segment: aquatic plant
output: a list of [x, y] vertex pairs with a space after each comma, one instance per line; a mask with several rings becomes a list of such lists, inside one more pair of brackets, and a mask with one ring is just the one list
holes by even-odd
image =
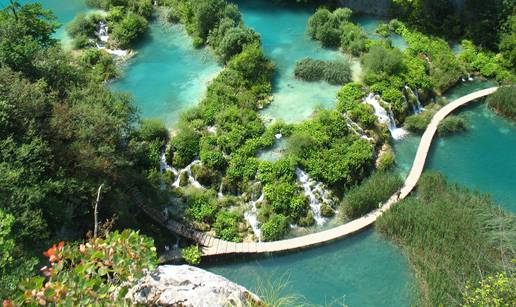
[[516, 86], [508, 86], [506, 87], [501, 87], [493, 94], [488, 97], [486, 101], [489, 107], [496, 111], [498, 113], [511, 119], [516, 120]]

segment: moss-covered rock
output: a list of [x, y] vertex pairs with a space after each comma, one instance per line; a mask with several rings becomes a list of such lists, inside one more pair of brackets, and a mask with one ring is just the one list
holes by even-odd
[[306, 216], [303, 217], [299, 219], [298, 224], [299, 226], [303, 227], [307, 227], [311, 226], [315, 224], [315, 220], [312, 211], [308, 210]]
[[220, 183], [221, 179], [220, 176], [217, 171], [214, 170], [201, 164], [197, 164], [192, 166], [191, 170], [192, 172], [192, 176], [201, 184], [206, 187], [218, 187]]
[[326, 203], [322, 203], [321, 208], [321, 215], [324, 217], [331, 217], [335, 215], [335, 211], [333, 209], [330, 205]]

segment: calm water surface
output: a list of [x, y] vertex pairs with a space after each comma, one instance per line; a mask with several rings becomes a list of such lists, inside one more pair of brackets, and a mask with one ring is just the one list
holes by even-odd
[[[516, 124], [501, 117], [490, 111], [485, 103], [479, 102], [464, 108], [458, 113], [466, 118], [469, 124], [469, 129], [465, 132], [446, 137], [440, 137], [432, 146], [430, 154], [424, 169], [438, 171], [444, 174], [453, 182], [490, 194], [504, 208], [512, 212], [516, 212], [516, 153]], [[396, 143], [394, 147], [397, 155], [398, 167], [403, 174], [407, 174], [410, 168], [421, 137], [413, 135]], [[482, 82], [476, 81], [461, 84], [448, 92], [446, 96], [451, 100], [483, 88], [491, 87], [493, 82]]]

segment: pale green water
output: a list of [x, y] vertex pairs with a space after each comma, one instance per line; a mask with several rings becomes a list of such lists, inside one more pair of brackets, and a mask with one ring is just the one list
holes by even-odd
[[[467, 119], [470, 129], [466, 132], [446, 137], [438, 138], [432, 147], [425, 169], [438, 171], [444, 174], [453, 182], [491, 194], [500, 205], [511, 212], [516, 212], [516, 158], [516, 124], [501, 117], [490, 111], [484, 103], [479, 102], [461, 110], [459, 113]], [[411, 136], [406, 139], [395, 143], [394, 147], [397, 155], [398, 167], [402, 173], [407, 174], [410, 168], [419, 142], [419, 137]], [[492, 86], [492, 82], [468, 82], [460, 85], [448, 92], [446, 96], [451, 100], [480, 89]]]
[[276, 65], [276, 75], [273, 86], [274, 102], [261, 113], [267, 118], [283, 119], [287, 122], [294, 122], [308, 118], [317, 107], [334, 108], [336, 93], [340, 87], [331, 85], [325, 82], [308, 82], [297, 80], [294, 76], [295, 64], [300, 60], [307, 57], [325, 60], [344, 58], [345, 56], [337, 50], [326, 49], [321, 47], [319, 43], [310, 39], [306, 34], [306, 24], [309, 17], [315, 10], [296, 7], [283, 7], [274, 5], [269, 2], [253, 0], [235, 1], [243, 15], [245, 24], [260, 33], [265, 53]]
[[254, 290], [261, 281], [268, 280], [274, 282], [288, 279], [288, 285], [283, 293], [295, 293], [304, 295], [308, 303], [320, 305], [343, 306], [338, 304], [343, 302], [349, 306], [409, 306], [411, 301], [411, 287], [412, 281], [406, 260], [397, 248], [371, 229], [350, 238], [344, 239], [331, 244], [299, 252], [284, 255], [266, 256], [251, 260], [241, 260], [228, 261], [218, 264], [212, 264], [206, 267], [210, 271], [224, 276], [236, 282]]
[[203, 97], [209, 81], [217, 75], [221, 68], [217, 63], [209, 50], [205, 49], [194, 49], [190, 38], [186, 33], [183, 27], [179, 25], [163, 25], [158, 22], [152, 22], [146, 39], [139, 44], [135, 50], [139, 53], [125, 65], [122, 77], [111, 83], [111, 88], [118, 91], [130, 92], [134, 97], [137, 106], [140, 110], [143, 117], [162, 119], [169, 126], [177, 122], [180, 113], [186, 109], [196, 104]]
[[[43, 0], [41, 1], [31, 0], [29, 1], [20, 1], [21, 4], [29, 2], [30, 3], [40, 2], [47, 9], [51, 9], [56, 17], [57, 17], [58, 21], [62, 25], [56, 32], [54, 36], [61, 41], [65, 48], [70, 48], [70, 38], [67, 34], [64, 29], [67, 23], [69, 23], [78, 13], [92, 11], [86, 4], [84, 0]], [[3, 4], [3, 1], [0, 3]]]

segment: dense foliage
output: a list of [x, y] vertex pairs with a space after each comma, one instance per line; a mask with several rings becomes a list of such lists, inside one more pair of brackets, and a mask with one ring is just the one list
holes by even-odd
[[351, 219], [357, 218], [368, 213], [377, 208], [397, 192], [401, 188], [403, 181], [398, 175], [388, 172], [376, 172], [360, 184], [350, 189], [346, 194], [341, 204], [341, 209], [345, 217]]
[[299, 125], [294, 131], [289, 143], [291, 152], [299, 158], [299, 163], [313, 178], [326, 184], [331, 187], [339, 189], [343, 189], [350, 186], [364, 178], [368, 174], [372, 167], [374, 147], [370, 142], [356, 135], [349, 130], [346, 119], [339, 113], [335, 111], [325, 110], [321, 110], [311, 119]]
[[83, 13], [79, 14], [67, 25], [66, 29], [68, 33], [73, 39], [73, 45], [75, 48], [96, 47], [97, 31], [101, 22], [107, 24], [110, 34], [110, 39], [107, 43], [111, 46], [125, 49], [130, 47], [145, 34], [148, 27], [148, 20], [151, 16], [153, 11], [152, 0], [132, 0], [128, 1], [110, 0], [86, 0], [87, 4], [92, 7], [99, 8], [107, 12], [106, 14], [92, 13]]
[[196, 245], [192, 245], [182, 249], [182, 256], [185, 261], [189, 264], [193, 265], [197, 265], [201, 263], [201, 257], [202, 255], [200, 250], [198, 246]]
[[[137, 185], [154, 198], [156, 186], [146, 178], [159, 169], [159, 152], [164, 143], [163, 139], [140, 134], [140, 124], [131, 99], [127, 95], [111, 93], [97, 80], [102, 79], [92, 67], [100, 64], [89, 59], [75, 59], [64, 53], [51, 36], [56, 27], [55, 18], [38, 4], [28, 4], [21, 6], [8, 7], [0, 12], [0, 171], [3, 175], [0, 179], [0, 209], [8, 216], [14, 216], [8, 237], [9, 242], [14, 242], [16, 259], [31, 267], [30, 258], [51, 240], [77, 239], [93, 227], [92, 203], [99, 187], [103, 183], [99, 216], [102, 221], [116, 214], [120, 217], [116, 225], [136, 225], [135, 213], [127, 214], [136, 201], [126, 194], [129, 187]], [[8, 261], [1, 270], [11, 271], [12, 276], [2, 274], [2, 278], [22, 278], [23, 265], [19, 271], [12, 269], [12, 261]]]
[[315, 81], [324, 80], [331, 84], [338, 84], [342, 85], [351, 81], [352, 74], [349, 61], [345, 60], [324, 61], [308, 58], [304, 58], [297, 63], [294, 72], [296, 78], [308, 81]]
[[47, 250], [44, 255], [48, 257], [49, 264], [41, 269], [42, 275], [33, 277], [21, 283], [20, 288], [22, 292], [14, 301], [19, 304], [40, 305], [90, 305], [123, 304], [129, 286], [144, 275], [145, 270], [153, 270], [157, 263], [156, 251], [152, 240], [133, 231], [125, 230], [121, 232], [106, 233], [105, 237], [92, 238], [82, 244], [65, 244], [61, 242]]
[[[516, 242], [516, 219], [514, 215], [506, 213], [490, 200], [488, 196], [478, 194], [448, 183], [440, 174], [426, 173], [419, 181], [416, 194], [397, 204], [378, 219], [376, 225], [378, 230], [402, 246], [408, 255], [416, 273], [421, 291], [419, 306], [455, 306], [463, 303], [477, 305], [483, 303], [472, 303], [476, 295], [471, 293], [467, 286], [476, 285], [487, 275], [502, 272], [512, 273], [515, 264], [510, 261], [515, 258]], [[514, 304], [514, 300], [502, 301], [498, 306], [509, 306]], [[505, 298], [514, 298], [514, 288], [511, 295]]]
[[400, 16], [405, 19], [412, 25], [416, 26], [419, 30], [436, 35], [443, 36], [449, 39], [456, 39], [465, 37], [472, 40], [478, 45], [495, 51], [498, 49], [509, 52], [504, 54], [504, 57], [515, 51], [506, 48], [508, 37], [512, 36], [510, 44], [514, 44], [514, 30], [511, 30], [511, 25], [514, 26], [514, 1], [499, 0], [485, 1], [474, 0], [464, 1], [442, 0], [392, 0], [397, 7]]
[[501, 87], [493, 94], [488, 97], [486, 101], [490, 108], [494, 109], [498, 113], [511, 119], [516, 120], [516, 86], [509, 86], [507, 87]]

